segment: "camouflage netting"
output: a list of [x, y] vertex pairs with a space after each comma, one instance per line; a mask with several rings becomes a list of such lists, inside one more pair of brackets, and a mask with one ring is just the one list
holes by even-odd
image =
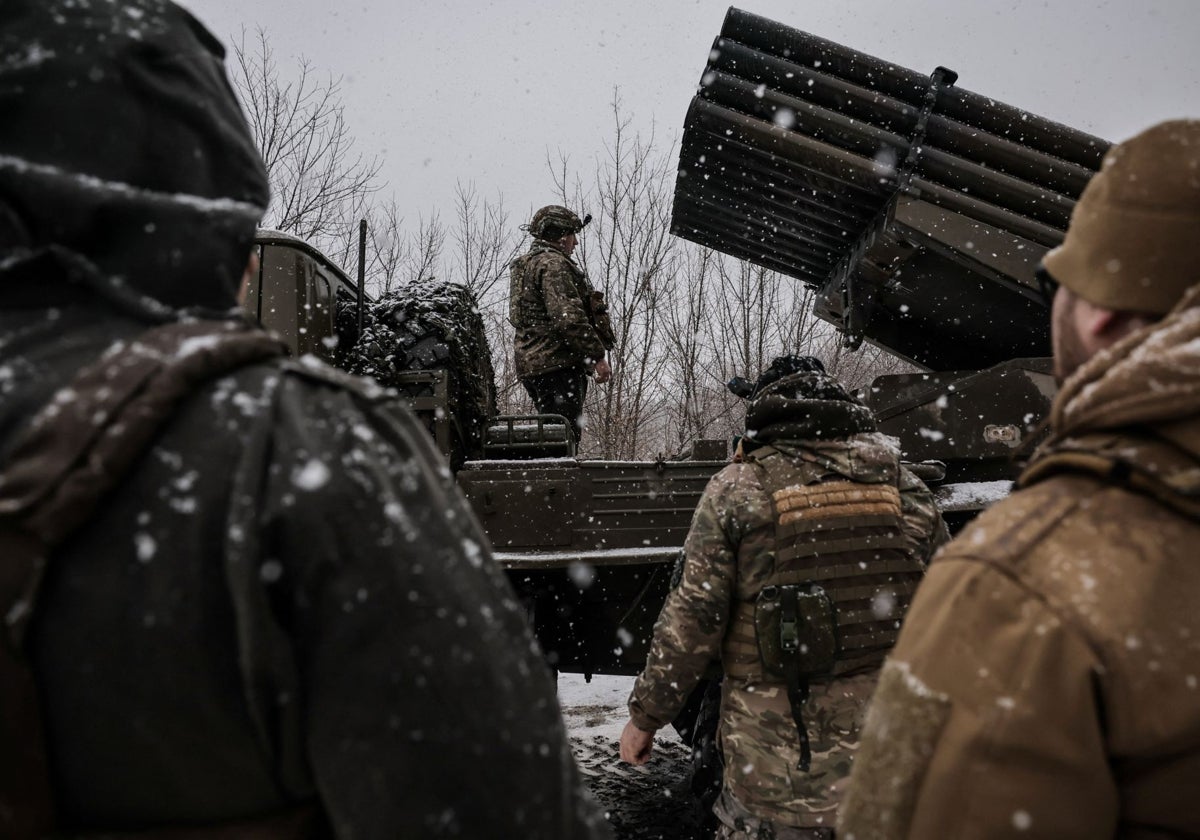
[[454, 467], [480, 452], [486, 420], [496, 413], [494, 373], [483, 321], [474, 295], [463, 285], [433, 280], [418, 281], [387, 293], [366, 310], [363, 333], [349, 354], [349, 369], [355, 373], [370, 376], [386, 387], [392, 387], [412, 397], [432, 396], [431, 386], [404, 384], [398, 374], [409, 371], [443, 370], [447, 375], [449, 412], [454, 430], [451, 458]]

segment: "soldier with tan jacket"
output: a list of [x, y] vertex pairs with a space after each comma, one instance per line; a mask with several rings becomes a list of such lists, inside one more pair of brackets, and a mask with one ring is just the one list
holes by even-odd
[[566, 207], [551, 205], [538, 210], [526, 228], [534, 240], [528, 252], [514, 260], [510, 267], [510, 321], [515, 330], [514, 357], [516, 373], [540, 413], [563, 415], [571, 424], [578, 443], [582, 430], [581, 420], [589, 375], [601, 384], [610, 380], [612, 369], [604, 354], [616, 345], [603, 293], [594, 289], [582, 268], [572, 259], [580, 231], [592, 217], [582, 219]]
[[720, 660], [724, 673], [718, 736], [725, 765], [722, 794], [714, 806], [722, 838], [770, 837], [785, 840], [831, 837], [840, 784], [848, 773], [862, 717], [878, 671], [933, 548], [945, 539], [945, 530], [928, 489], [900, 463], [894, 440], [876, 432], [873, 414], [809, 358], [785, 367], [798, 371], [770, 381], [792, 357], [782, 357], [760, 378], [748, 409], [743, 461], [728, 465], [707, 485], [687, 536], [682, 581], [669, 595], [656, 625], [650, 655], [629, 701], [630, 719], [621, 738], [621, 759], [643, 765], [650, 757], [654, 732], [674, 720], [711, 660]]
[[1047, 254], [1043, 269], [1059, 284], [1052, 310], [1053, 346], [1061, 388], [1052, 408], [1051, 434], [1019, 481], [1020, 491], [988, 511], [939, 554], [922, 584], [873, 700], [839, 825], [843, 840], [890, 838], [1133, 838], [1200, 837], [1200, 423], [1200, 120], [1163, 122], [1113, 149], [1080, 198], [1062, 246]]

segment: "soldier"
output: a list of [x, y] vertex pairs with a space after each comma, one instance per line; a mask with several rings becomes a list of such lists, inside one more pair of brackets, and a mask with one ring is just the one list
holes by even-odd
[[515, 329], [515, 369], [539, 413], [561, 414], [570, 421], [578, 444], [582, 431], [581, 421], [589, 374], [602, 384], [610, 380], [612, 372], [604, 353], [616, 345], [603, 293], [593, 289], [584, 272], [571, 257], [578, 243], [578, 234], [592, 217], [581, 220], [572, 210], [551, 204], [538, 210], [526, 228], [534, 240], [529, 251], [511, 263], [510, 321]]
[[193, 17], [165, 0], [6, 0], [0, 6], [0, 365], [0, 672], [0, 836], [12, 840], [58, 836], [198, 838], [597, 837], [608, 833], [579, 784], [552, 686], [515, 599], [471, 514], [441, 468], [422, 427], [379, 389], [313, 362], [283, 360], [281, 344], [237, 317], [234, 298], [268, 194], [266, 173], [225, 75], [220, 45]]
[[1200, 274], [1200, 120], [1162, 122], [1111, 150], [1074, 208], [1064, 242], [1044, 257], [1044, 278], [1060, 284], [1052, 300], [1052, 340], [1060, 390], [1051, 408], [1051, 433], [1017, 483], [1020, 490], [979, 517], [933, 562], [879, 683], [841, 816], [841, 835], [848, 838], [1063, 838], [1200, 836], [1200, 562]]
[[777, 359], [756, 383], [748, 409], [742, 462], [728, 465], [708, 483], [687, 536], [682, 581], [668, 597], [656, 625], [649, 659], [633, 690], [620, 747], [621, 759], [639, 765], [649, 760], [655, 731], [674, 719], [711, 660], [720, 659], [724, 674], [718, 735], [725, 765], [722, 791], [714, 807], [721, 838], [831, 838], [840, 781], [848, 773], [862, 712], [928, 556], [947, 536], [928, 489], [900, 463], [894, 440], [878, 433], [872, 413], [823, 371], [818, 361]]

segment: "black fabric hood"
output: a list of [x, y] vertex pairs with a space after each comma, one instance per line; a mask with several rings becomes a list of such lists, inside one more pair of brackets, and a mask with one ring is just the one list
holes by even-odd
[[751, 402], [747, 410], [746, 437], [754, 446], [784, 440], [832, 440], [877, 431], [873, 412], [859, 401], [834, 378], [824, 373], [810, 371], [788, 375], [768, 384]]
[[[69, 276], [124, 299], [140, 294], [172, 309], [226, 309], [235, 305], [238, 284], [269, 194], [265, 169], [224, 71], [224, 51], [218, 41], [187, 12], [165, 0], [1, 0], [0, 5], [0, 243], [0, 267], [47, 256], [70, 266]], [[29, 272], [0, 272], [0, 284], [29, 282]]]

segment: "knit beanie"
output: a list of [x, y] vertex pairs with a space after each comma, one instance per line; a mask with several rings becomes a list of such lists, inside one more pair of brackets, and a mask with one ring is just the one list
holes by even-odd
[[1188, 288], [1200, 282], [1200, 120], [1167, 120], [1110, 149], [1099, 172], [1088, 183], [1074, 209], [1064, 241], [1044, 257], [1045, 268], [1059, 283], [1089, 302], [1109, 309], [1164, 315], [1172, 309]]

